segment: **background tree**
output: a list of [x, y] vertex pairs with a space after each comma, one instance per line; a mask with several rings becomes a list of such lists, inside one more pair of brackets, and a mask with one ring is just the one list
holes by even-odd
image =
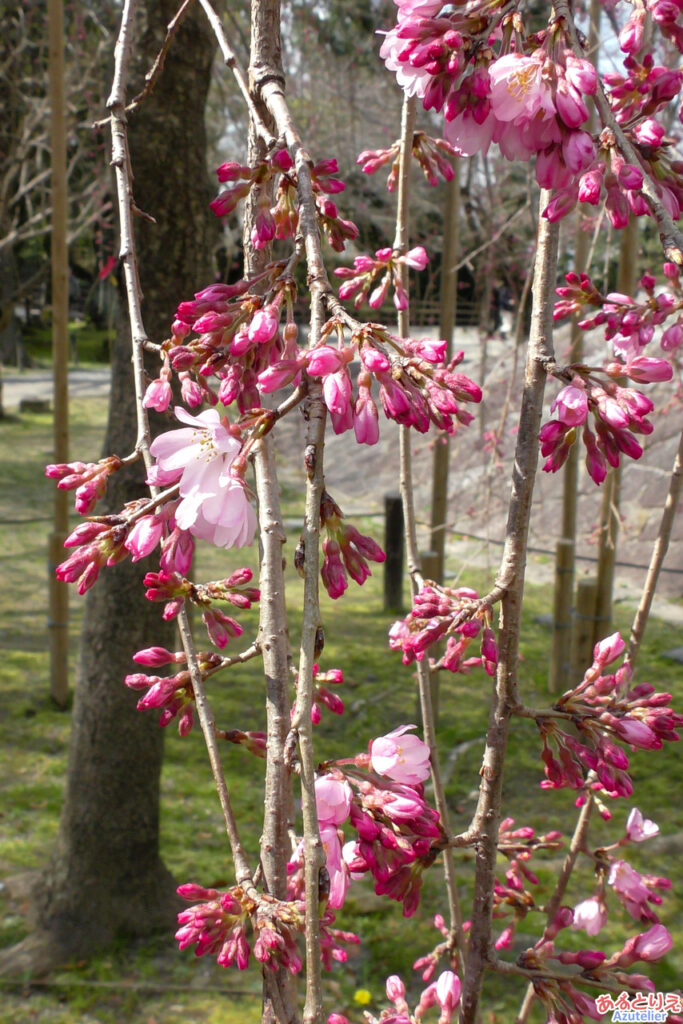
[[[110, 942], [118, 933], [146, 934], [175, 918], [174, 884], [159, 858], [159, 781], [164, 737], [153, 718], [135, 712], [136, 696], [119, 683], [133, 669], [131, 639], [139, 649], [154, 641], [174, 645], [172, 624], [159, 631], [157, 608], [145, 599], [141, 581], [148, 566], [126, 562], [112, 569], [88, 596], [81, 642], [67, 785], [57, 845], [35, 897], [38, 931], [6, 957], [5, 968], [36, 964], [42, 969]], [[134, 205], [145, 214], [137, 226], [146, 324], [151, 337], [160, 340], [169, 332], [168, 316], [179, 294], [190, 294], [211, 276], [210, 257], [215, 241], [215, 220], [208, 206], [211, 190], [205, 164], [206, 147], [203, 120], [214, 49], [206, 23], [190, 13], [178, 28], [173, 58], [143, 105], [130, 116], [129, 130], [134, 154]], [[122, 318], [113, 351], [111, 404], [103, 454], [135, 448], [136, 420], [128, 324]], [[133, 88], [140, 87], [164, 39], [166, 25], [175, 13], [175, 3], [166, 1], [145, 8], [133, 70]], [[117, 474], [106, 500], [111, 512], [142, 494], [144, 473], [141, 461]]]

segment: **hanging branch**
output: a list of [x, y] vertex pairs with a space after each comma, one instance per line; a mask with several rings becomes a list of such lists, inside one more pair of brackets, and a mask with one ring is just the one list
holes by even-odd
[[[115, 169], [121, 236], [120, 254], [123, 265], [132, 341], [138, 427], [136, 450], [140, 452], [147, 468], [151, 468], [149, 420], [143, 402], [146, 385], [142, 351], [148, 341], [142, 318], [141, 305], [142, 300], [132, 217], [134, 206], [131, 169], [126, 126], [125, 99], [128, 66], [132, 47], [132, 27], [136, 6], [135, 0], [126, 0], [115, 50], [115, 68], [112, 90], [107, 102], [112, 130], [112, 163]], [[205, 694], [187, 613], [183, 606], [178, 616], [178, 624], [196, 701], [197, 710], [221, 806], [238, 882], [253, 890], [250, 870], [239, 836], [219, 755], [213, 713]], [[161, 494], [156, 487], [150, 487], [152, 496], [155, 500]]]
[[[309, 398], [305, 458], [307, 477], [305, 513], [301, 538], [304, 550], [304, 582], [303, 615], [297, 686], [297, 706], [293, 726], [298, 738], [300, 755], [305, 865], [306, 932], [306, 999], [303, 1018], [305, 1024], [322, 1024], [323, 1010], [319, 916], [319, 891], [321, 871], [325, 866], [326, 859], [319, 831], [315, 792], [315, 767], [312, 718], [314, 665], [321, 622], [319, 602], [319, 567], [320, 504], [324, 487], [323, 459], [326, 410], [322, 397], [322, 386], [319, 380], [309, 379]], [[313, 344], [318, 335], [321, 325], [321, 301], [317, 297], [313, 304], [310, 328], [310, 339]]]
[[[643, 177], [641, 191], [647, 202], [658, 226], [662, 245], [667, 258], [679, 266], [683, 265], [683, 235], [661, 201], [654, 182], [649, 172], [643, 165], [635, 148], [627, 137], [614, 114], [599, 77], [594, 99], [599, 115], [604, 126], [610, 129], [619, 148], [628, 162], [641, 169]], [[567, 0], [558, 0], [554, 5], [556, 15], [564, 20], [573, 51], [576, 56], [583, 58], [584, 54]]]
[[[499, 640], [499, 660], [481, 773], [482, 779], [473, 826], [479, 837], [476, 849], [475, 891], [465, 979], [463, 988], [461, 1024], [476, 1024], [484, 972], [490, 956], [491, 923], [504, 762], [512, 708], [517, 704], [519, 640], [529, 522], [539, 449], [538, 435], [540, 426], [547, 364], [552, 357], [552, 323], [559, 226], [541, 217], [534, 277], [532, 317], [504, 551], [497, 584], [505, 589], [501, 601]], [[549, 202], [549, 194], [542, 190], [540, 210]]]
[[[409, 220], [411, 156], [415, 117], [415, 100], [406, 96], [403, 101], [399, 161], [398, 193], [394, 249], [402, 253], [407, 251], [409, 244]], [[427, 660], [416, 662], [419, 695], [423, 725], [424, 739], [430, 750], [431, 774], [437, 811], [446, 834], [450, 834], [448, 807], [441, 776], [431, 691], [430, 668]], [[415, 516], [409, 428], [402, 425], [399, 429], [400, 457], [400, 490], [403, 504], [408, 565], [413, 595], [423, 583], [420, 567]], [[453, 950], [458, 950], [462, 964], [462, 918], [459, 903], [452, 848], [448, 847], [444, 851], [444, 878], [449, 908], [450, 928], [449, 940]], [[405, 309], [397, 311], [398, 333], [400, 337], [409, 337], [409, 311]], [[408, 293], [408, 268], [402, 264], [399, 271], [403, 289]]]
[[146, 386], [143, 358], [144, 347], [148, 341], [142, 318], [141, 305], [142, 298], [132, 217], [134, 206], [125, 107], [126, 83], [132, 45], [132, 26], [136, 8], [136, 0], [125, 0], [120, 29], [115, 48], [115, 65], [112, 89], [106, 104], [109, 111], [112, 137], [112, 164], [115, 170], [120, 228], [120, 258], [123, 264], [131, 334], [138, 429], [136, 449], [141, 451], [148, 470], [152, 463], [149, 449], [151, 440], [148, 417], [143, 402]]

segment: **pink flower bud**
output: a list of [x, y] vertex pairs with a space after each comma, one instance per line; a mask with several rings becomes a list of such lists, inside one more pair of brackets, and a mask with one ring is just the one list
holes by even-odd
[[143, 406], [146, 408], [151, 408], [161, 413], [167, 410], [172, 398], [172, 391], [170, 383], [166, 380], [160, 379], [156, 379], [149, 384], [146, 390], [143, 400]]
[[394, 1002], [405, 999], [405, 987], [400, 977], [396, 975], [391, 975], [386, 980], [386, 994], [389, 1001]]
[[124, 543], [125, 548], [131, 552], [133, 563], [145, 557], [156, 547], [163, 533], [164, 527], [163, 519], [156, 515], [141, 516], [129, 532]]
[[584, 929], [589, 936], [595, 936], [600, 932], [607, 922], [607, 909], [603, 900], [594, 897], [580, 903], [575, 907], [574, 912], [573, 929]]
[[[627, 363], [625, 372], [631, 379], [641, 383], [646, 383], [671, 380], [673, 376], [673, 369], [670, 363], [666, 360], [643, 356], [636, 356]], [[683, 342], [683, 331], [677, 324], [667, 330], [672, 331], [677, 327]], [[662, 335], [662, 348], [665, 348], [664, 337]]]
[[599, 641], [594, 647], [593, 656], [594, 661], [601, 669], [616, 660], [623, 652], [626, 646], [619, 632], [616, 632], [610, 636]]
[[656, 924], [651, 928], [638, 936], [635, 941], [633, 951], [637, 958], [649, 962], [657, 961], [670, 951], [673, 945], [672, 937], [666, 927], [661, 924]]
[[185, 660], [185, 656], [182, 652], [179, 654], [170, 652], [166, 648], [157, 646], [140, 650], [133, 656], [133, 660], [138, 663], [151, 667], [157, 667], [176, 662]]
[[461, 991], [461, 983], [457, 975], [451, 971], [443, 971], [437, 980], [436, 985], [436, 994], [439, 1004], [444, 1012], [441, 1016], [440, 1020], [443, 1024], [447, 1024], [451, 1020], [452, 1014], [460, 999]]
[[276, 310], [272, 307], [267, 307], [256, 312], [249, 326], [248, 335], [250, 341], [260, 344], [264, 344], [272, 340], [277, 332], [279, 324], [279, 310]]
[[324, 345], [312, 350], [307, 353], [308, 360], [307, 371], [311, 376], [325, 376], [329, 374], [334, 373], [341, 368], [342, 362], [339, 351], [329, 346]]
[[420, 270], [424, 270], [429, 260], [429, 258], [423, 246], [417, 246], [407, 252], [403, 258], [406, 265], [413, 269]]

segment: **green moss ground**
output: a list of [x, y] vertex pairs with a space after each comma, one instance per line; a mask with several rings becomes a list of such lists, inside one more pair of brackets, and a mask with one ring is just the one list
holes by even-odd
[[[0, 719], [0, 877], [6, 878], [41, 865], [56, 834], [67, 754], [69, 714], [55, 710], [49, 699], [46, 614], [46, 546], [53, 486], [41, 473], [51, 456], [51, 423], [48, 416], [32, 415], [0, 423], [0, 572], [0, 646], [2, 650], [2, 701]], [[259, 1019], [258, 978], [255, 971], [241, 976], [177, 951], [170, 936], [122, 947], [57, 973], [46, 985], [4, 988], [2, 1021], [98, 1024], [250, 1023]], [[316, 733], [319, 749], [330, 758], [364, 749], [369, 739], [417, 716], [413, 674], [386, 652], [386, 633], [392, 619], [382, 609], [380, 571], [362, 589], [353, 585], [340, 602], [323, 601], [326, 646], [320, 665], [343, 667], [346, 714], [340, 718], [326, 713]], [[231, 869], [199, 731], [182, 740], [169, 728], [162, 784], [162, 853], [178, 881], [194, 880], [206, 885], [230, 884]], [[398, 905], [377, 899], [369, 886], [355, 885], [337, 923], [362, 935], [363, 945], [328, 978], [330, 1008], [353, 1012], [354, 993], [364, 988], [380, 999], [385, 975], [396, 971], [409, 980], [413, 958], [431, 948], [436, 936], [429, 919], [441, 906], [438, 868], [426, 879], [422, 910], [405, 926]], [[474, 804], [491, 683], [477, 673], [442, 678], [440, 732], [455, 831], [467, 824]], [[520, 824], [571, 831], [575, 816], [570, 793], [539, 790], [542, 775], [534, 724], [527, 720], [514, 722], [505, 787], [506, 809]], [[675, 744], [656, 754], [635, 753], [632, 760], [637, 805], [671, 837], [683, 836], [683, 804], [678, 798], [683, 779], [680, 750]], [[658, 988], [671, 991], [683, 978], [682, 861], [674, 841], [629, 849], [627, 856], [637, 868], [673, 877], [675, 893], [665, 899], [663, 919], [675, 935], [678, 951], [655, 969]], [[219, 726], [260, 729], [264, 723], [257, 662], [239, 667], [210, 687]], [[522, 686], [526, 703], [545, 704], [549, 631], [535, 620], [550, 605], [547, 588], [528, 588], [523, 639]], [[249, 851], [257, 849], [262, 762], [231, 746], [224, 757], [238, 818], [251, 822], [243, 837]], [[638, 675], [678, 694], [677, 708], [683, 706], [681, 667], [661, 656], [674, 642], [669, 624], [651, 621]], [[80, 458], [98, 456], [106, 411], [102, 402], [79, 400], [72, 405], [72, 429]], [[522, 991], [518, 983], [492, 978], [487, 1003], [498, 1021], [511, 1021]], [[28, 933], [23, 907], [12, 905], [1, 892], [0, 945], [8, 946]], [[198, 578], [219, 578], [253, 556], [203, 550], [198, 563]], [[594, 846], [617, 838], [631, 802], [616, 802], [612, 824], [596, 819]], [[611, 949], [635, 928], [615, 909], [599, 944]], [[288, 568], [292, 639], [296, 642], [302, 582]], [[471, 854], [466, 852], [457, 860], [464, 908], [471, 890]], [[71, 604], [71, 647], [74, 666], [83, 606], [74, 592]], [[591, 873], [582, 867], [568, 894], [577, 900], [591, 894]], [[543, 884], [550, 886], [561, 859], [548, 857], [538, 870]], [[247, 640], [253, 634], [257, 613], [240, 614]], [[631, 620], [629, 610], [619, 605], [616, 625], [625, 630]], [[297, 516], [294, 495], [285, 494], [286, 516]], [[475, 574], [462, 581], [483, 589], [488, 581]], [[519, 949], [533, 939], [533, 927], [519, 935]], [[291, 561], [296, 536], [292, 534], [286, 557]], [[581, 946], [580, 935], [570, 935], [566, 941]]]

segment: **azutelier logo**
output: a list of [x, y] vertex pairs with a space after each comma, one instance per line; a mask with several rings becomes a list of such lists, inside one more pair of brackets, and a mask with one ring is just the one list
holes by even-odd
[[620, 1022], [663, 1022], [667, 1021], [670, 1013], [677, 1013], [683, 1010], [683, 996], [677, 993], [642, 993], [632, 996], [625, 992], [621, 992], [615, 999], [612, 995], [605, 993], [601, 994], [595, 999], [597, 1011], [602, 1015], [610, 1014], [613, 1024]]

